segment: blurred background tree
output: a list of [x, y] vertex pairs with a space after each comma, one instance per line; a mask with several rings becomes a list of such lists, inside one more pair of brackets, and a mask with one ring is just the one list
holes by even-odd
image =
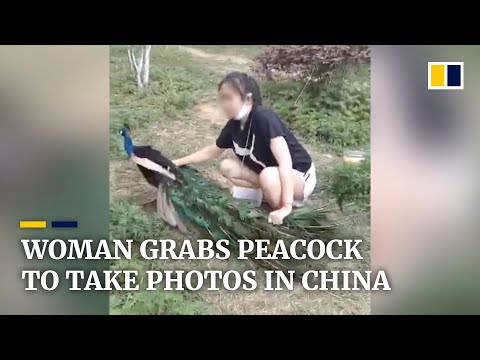
[[128, 57], [130, 65], [131, 70], [137, 82], [138, 88], [143, 88], [148, 86], [149, 77], [150, 57], [152, 45], [128, 45]]

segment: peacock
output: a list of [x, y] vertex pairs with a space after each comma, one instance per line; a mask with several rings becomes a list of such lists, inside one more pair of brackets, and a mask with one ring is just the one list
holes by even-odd
[[[125, 125], [119, 132], [123, 137], [125, 150], [129, 158], [136, 163], [139, 169], [148, 183], [158, 189], [157, 198], [157, 211], [162, 219], [170, 225], [178, 228], [181, 232], [186, 233], [190, 230], [200, 230], [214, 240], [228, 239], [230, 244], [235, 248], [238, 239], [282, 239], [286, 241], [297, 239], [324, 239], [332, 235], [336, 225], [327, 218], [328, 210], [326, 206], [319, 208], [302, 208], [294, 210], [285, 220], [284, 224], [279, 225], [268, 224], [268, 212], [261, 208], [256, 207], [244, 201], [235, 199], [224, 189], [204, 176], [193, 167], [185, 166], [179, 168], [159, 151], [149, 146], [137, 146], [133, 144], [129, 127]], [[277, 261], [275, 266], [271, 264], [267, 267], [281, 268]]]

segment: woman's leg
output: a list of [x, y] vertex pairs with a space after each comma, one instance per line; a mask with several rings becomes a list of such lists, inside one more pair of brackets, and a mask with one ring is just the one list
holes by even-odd
[[[245, 166], [236, 158], [228, 158], [221, 161], [220, 170], [222, 174], [235, 185], [238, 186], [253, 188], [261, 188], [263, 193], [263, 199], [274, 209], [280, 208], [281, 204], [281, 185], [278, 167], [267, 167], [259, 175]], [[304, 177], [302, 173], [293, 169], [292, 171], [292, 175], [294, 179], [294, 200], [303, 201], [304, 191]]]
[[[263, 192], [263, 199], [275, 210], [281, 208], [281, 192], [282, 194], [280, 177], [278, 167], [267, 167], [260, 173], [259, 178], [260, 186]], [[294, 181], [294, 200], [302, 201], [304, 196], [304, 177], [302, 173], [296, 170], [292, 169], [292, 174]]]
[[236, 186], [246, 187], [251, 188], [260, 188], [259, 178], [258, 174], [251, 170], [245, 166], [242, 166], [242, 163], [238, 159], [234, 158], [226, 158], [221, 162], [220, 169], [221, 173]]

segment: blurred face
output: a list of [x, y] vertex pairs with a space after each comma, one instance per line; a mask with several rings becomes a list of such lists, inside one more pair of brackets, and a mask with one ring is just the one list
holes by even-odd
[[240, 112], [244, 104], [251, 107], [252, 103], [249, 97], [244, 101], [239, 93], [236, 88], [226, 82], [220, 89], [218, 93], [218, 101], [221, 108], [227, 118], [230, 119], [235, 118]]

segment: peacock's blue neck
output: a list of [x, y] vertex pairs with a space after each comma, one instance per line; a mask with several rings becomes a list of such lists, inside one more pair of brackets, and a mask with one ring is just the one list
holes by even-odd
[[130, 158], [133, 152], [134, 146], [131, 137], [130, 138], [129, 134], [125, 134], [124, 137], [124, 148], [129, 158]]

